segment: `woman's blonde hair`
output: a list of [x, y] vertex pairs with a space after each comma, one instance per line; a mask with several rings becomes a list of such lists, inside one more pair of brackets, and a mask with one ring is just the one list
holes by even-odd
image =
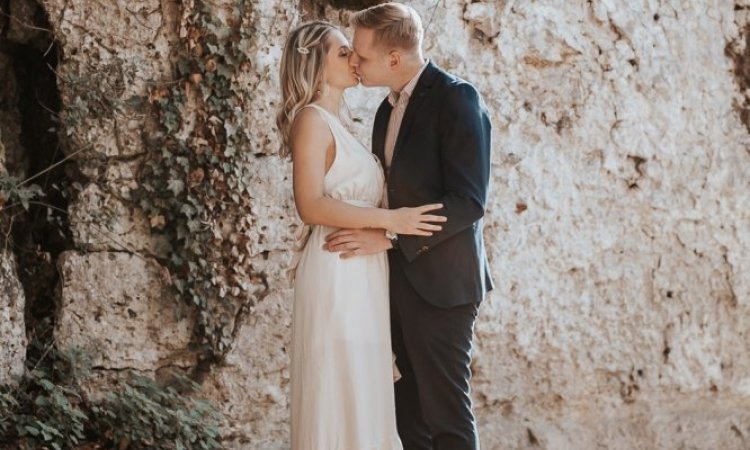
[[354, 14], [350, 20], [351, 26], [374, 30], [374, 43], [387, 51], [396, 48], [404, 50], [415, 50], [421, 46], [424, 31], [421, 20], [417, 12], [409, 6], [393, 2], [389, 2], [373, 6]]
[[277, 127], [282, 139], [282, 147], [279, 153], [284, 157], [290, 154], [289, 140], [292, 124], [297, 113], [305, 106], [313, 101], [318, 90], [323, 88], [326, 56], [330, 48], [330, 44], [327, 38], [330, 32], [337, 29], [334, 25], [323, 21], [312, 21], [299, 26], [290, 33], [283, 50], [280, 69], [280, 81], [282, 100], [276, 119]]

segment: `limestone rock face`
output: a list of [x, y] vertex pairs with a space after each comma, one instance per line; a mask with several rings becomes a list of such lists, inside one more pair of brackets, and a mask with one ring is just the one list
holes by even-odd
[[132, 252], [136, 251], [163, 257], [168, 254], [170, 246], [163, 236], [151, 233], [148, 222], [140, 210], [132, 209], [117, 196], [102, 190], [97, 184], [91, 183], [80, 192], [75, 203], [70, 207], [70, 215], [74, 239], [83, 248], [90, 251], [122, 250]]
[[[476, 327], [473, 391], [483, 448], [493, 450], [537, 448], [553, 450], [634, 449], [747, 449], [750, 430], [750, 126], [747, 121], [748, 72], [739, 66], [747, 54], [749, 0], [715, 2], [598, 0], [563, 2], [412, 0], [426, 25], [425, 51], [436, 64], [476, 84], [490, 110], [494, 127], [491, 195], [485, 220], [489, 256], [497, 288], [483, 303]], [[185, 354], [192, 321], [174, 318], [175, 302], [163, 294], [162, 268], [151, 257], [169, 252], [163, 241], [150, 235], [144, 217], [126, 204], [137, 164], [145, 151], [139, 132], [149, 125], [144, 113], [127, 100], [144, 94], [149, 80], [166, 81], [172, 73], [170, 54], [179, 41], [180, 5], [165, 1], [115, 2], [107, 9], [97, 2], [44, 2], [66, 55], [59, 72], [70, 80], [96, 71], [99, 82], [119, 87], [111, 97], [124, 103], [127, 114], [97, 114], [94, 108], [79, 118], [74, 100], [86, 84], [63, 84], [71, 149], [97, 143], [79, 164], [91, 182], [71, 208], [77, 244], [87, 253], [70, 252], [61, 257], [62, 299], [56, 336], [66, 345], [94, 346], [101, 370], [132, 368], [149, 371], [166, 364], [191, 365]], [[235, 339], [224, 364], [213, 368], [204, 385], [229, 417], [224, 432], [226, 448], [249, 450], [288, 449], [288, 350], [292, 293], [285, 273], [297, 224], [292, 197], [290, 163], [275, 156], [280, 145], [272, 121], [278, 98], [277, 68], [285, 35], [300, 21], [320, 16], [340, 25], [348, 36], [348, 12], [320, 2], [254, 1], [251, 64], [232, 79], [233, 89], [244, 99], [242, 115], [252, 131], [249, 220], [255, 225], [244, 250], [265, 287], [257, 302], [237, 316]], [[354, 132], [367, 143], [375, 110], [385, 91], [358, 87], [347, 94]], [[234, 2], [212, 2], [217, 17], [231, 24]], [[110, 205], [115, 217], [108, 225], [91, 226], [101, 205]], [[109, 245], [104, 233], [112, 233], [127, 246]]]
[[228, 356], [225, 365], [213, 373], [204, 387], [211, 398], [221, 405], [229, 420], [224, 432], [227, 448], [247, 449], [282, 450], [289, 448], [288, 384], [289, 380], [287, 345], [289, 339], [288, 332], [291, 322], [290, 292], [286, 290], [270, 296], [250, 311], [249, 319], [244, 323], [233, 350]]
[[153, 371], [168, 365], [186, 367], [195, 363], [194, 358], [186, 349], [192, 332], [192, 317], [186, 317], [165, 287], [164, 273], [155, 261], [139, 256], [126, 253], [106, 252], [85, 253], [67, 252], [61, 255], [58, 263], [61, 276], [61, 305], [55, 332], [55, 339], [63, 349], [84, 349], [92, 358], [91, 363], [95, 368], [115, 370], [122, 369], [132, 369], [140, 371]]
[[[14, 384], [24, 372], [27, 342], [24, 313], [26, 301], [25, 293], [19, 279], [15, 256], [9, 249], [6, 236], [1, 237], [3, 245], [0, 251], [0, 343], [0, 385]], [[0, 177], [18, 173], [23, 167], [23, 150], [20, 140], [20, 115], [18, 109], [18, 89], [11, 59], [4, 52], [0, 52], [0, 83], [3, 87], [0, 91]], [[0, 197], [0, 221], [5, 227], [12, 219], [2, 210], [9, 199]]]
[[170, 1], [123, 2], [107, 4], [51, 1], [43, 4], [64, 56], [57, 68], [59, 90], [64, 107], [60, 117], [65, 129], [60, 137], [65, 151], [74, 158], [81, 177], [90, 180], [78, 189], [68, 208], [72, 235], [77, 251], [64, 252], [58, 261], [61, 282], [59, 308], [54, 337], [62, 349], [82, 349], [89, 352], [101, 389], [121, 370], [128, 369], [150, 374], [168, 366], [188, 368], [196, 364], [195, 355], [188, 348], [196, 318], [173, 295], [169, 287], [169, 274], [154, 258], [169, 257], [170, 245], [160, 233], [152, 233], [148, 219], [129, 196], [136, 187], [137, 172], [144, 155], [144, 130], [153, 125], [145, 100], [151, 86], [172, 81], [171, 54], [176, 46], [179, 5]]
[[[476, 329], [474, 395], [484, 449], [676, 448], [690, 441], [697, 448], [743, 448], [750, 426], [747, 414], [750, 366], [748, 265], [750, 261], [748, 190], [750, 163], [748, 134], [734, 108], [739, 89], [724, 47], [740, 39], [748, 16], [731, 2], [705, 7], [682, 2], [656, 2], [635, 6], [626, 1], [558, 2], [439, 2], [411, 1], [429, 26], [425, 44], [427, 55], [436, 63], [477, 85], [492, 112], [494, 128], [492, 191], [486, 219], [486, 237], [497, 287], [482, 306]], [[242, 379], [253, 379], [243, 398], [252, 398], [256, 407], [226, 408], [234, 420], [235, 448], [284, 448], [286, 399], [275, 394], [287, 384], [279, 350], [288, 346], [288, 285], [270, 283], [272, 294], [254, 313], [263, 315], [244, 328], [231, 357], [253, 362], [217, 375], [217, 385], [227, 393]], [[384, 92], [356, 88], [348, 95], [356, 132], [368, 143], [373, 114]], [[260, 2], [258, 10], [276, 18], [266, 53], [274, 56], [283, 42], [283, 32], [300, 20], [281, 20], [275, 8]], [[259, 183], [258, 199], [269, 197], [279, 175], [268, 173], [269, 183]], [[290, 236], [281, 234], [264, 246], [272, 254], [281, 251]], [[328, 7], [325, 18], [345, 26], [348, 14]], [[274, 90], [260, 97], [269, 104], [277, 100]]]
[[27, 342], [24, 315], [25, 298], [23, 288], [19, 281], [13, 256], [10, 252], [5, 251], [0, 254], [0, 341], [2, 345], [0, 349], [0, 385], [12, 384], [16, 382], [23, 373], [26, 356], [26, 350]]

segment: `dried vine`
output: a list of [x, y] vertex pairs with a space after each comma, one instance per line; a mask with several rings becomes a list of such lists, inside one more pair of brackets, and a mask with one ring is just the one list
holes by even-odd
[[224, 22], [214, 16], [215, 8], [202, 0], [184, 3], [180, 34], [182, 50], [176, 65], [176, 78], [181, 82], [151, 89], [148, 99], [154, 110], [157, 125], [145, 140], [150, 153], [143, 165], [139, 180], [140, 188], [132, 194], [148, 215], [152, 228], [168, 234], [173, 245], [172, 257], [163, 262], [169, 269], [173, 286], [184, 300], [199, 310], [195, 341], [202, 347], [204, 360], [219, 362], [230, 348], [238, 317], [267, 287], [262, 275], [254, 273], [247, 251], [251, 225], [250, 159], [254, 154], [248, 128], [242, 126], [247, 99], [242, 96], [248, 90], [237, 85], [237, 76], [251, 69], [251, 63], [247, 56], [254, 46], [254, 9], [252, 0], [242, 0], [232, 4]]

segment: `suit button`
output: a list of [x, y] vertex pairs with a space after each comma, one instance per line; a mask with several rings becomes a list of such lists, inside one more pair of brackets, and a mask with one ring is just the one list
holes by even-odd
[[424, 246], [422, 247], [421, 247], [420, 251], [423, 252], [427, 251], [429, 248], [428, 246]]

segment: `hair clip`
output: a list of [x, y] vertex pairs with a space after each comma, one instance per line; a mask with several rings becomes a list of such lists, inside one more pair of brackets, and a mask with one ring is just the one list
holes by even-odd
[[309, 49], [305, 47], [296, 47], [298, 48], [296, 50], [300, 53], [304, 55], [306, 55], [310, 53]]

